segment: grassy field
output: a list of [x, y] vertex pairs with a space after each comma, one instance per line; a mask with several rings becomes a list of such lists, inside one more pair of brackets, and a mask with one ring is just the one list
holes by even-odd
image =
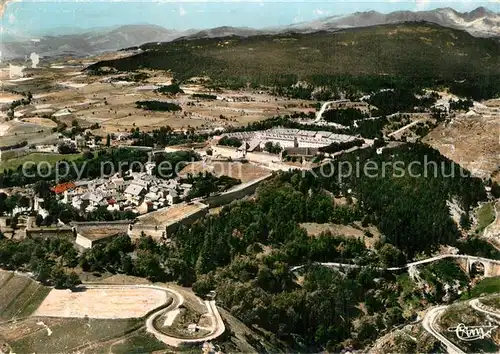
[[35, 282], [31, 282], [25, 289], [12, 300], [2, 313], [2, 317], [7, 318], [17, 318], [29, 316], [32, 312], [33, 313], [43, 300], [48, 294], [51, 288], [46, 287]]
[[129, 319], [121, 320], [70, 319], [60, 319], [55, 323], [51, 323], [49, 318], [36, 318], [33, 324], [40, 327], [42, 329], [28, 335], [9, 342], [14, 352], [23, 353], [30, 353], [35, 352], [40, 353], [73, 352], [93, 343], [119, 337], [143, 324], [141, 319], [133, 320]]
[[495, 217], [495, 212], [493, 203], [485, 203], [478, 209], [477, 214], [478, 224], [476, 230], [477, 234], [483, 232], [486, 227], [494, 221]]
[[495, 293], [500, 292], [500, 276], [496, 276], [498, 277], [486, 278], [482, 280], [473, 288], [471, 294], [472, 292], [473, 297], [475, 297], [479, 296], [484, 293], [487, 294]]
[[157, 351], [161, 351], [167, 349], [167, 346], [163, 343], [159, 341], [152, 335], [148, 333], [144, 330], [141, 330], [126, 338], [113, 343], [109, 347], [108, 352], [112, 353], [121, 354], [134, 354], [151, 353]]
[[7, 309], [16, 298], [22, 294], [29, 286], [32, 281], [28, 278], [17, 276], [12, 276], [0, 289], [0, 317], [5, 320], [11, 319], [8, 314]]
[[482, 280], [474, 286], [471, 290], [470, 296], [465, 292], [461, 299], [465, 299], [478, 297], [482, 294], [486, 294], [499, 293], [500, 291], [500, 276], [495, 277], [487, 278]]
[[[33, 313], [47, 295], [50, 289], [26, 277], [15, 275], [13, 273], [1, 271], [0, 276], [0, 319], [7, 320], [14, 318], [19, 318], [28, 316]], [[1, 279], [5, 279], [2, 283]]]
[[42, 162], [47, 162], [52, 165], [59, 161], [65, 160], [68, 161], [72, 161], [82, 157], [82, 153], [74, 154], [66, 154], [66, 155], [46, 153], [30, 153], [32, 154], [25, 155], [21, 157], [12, 159], [5, 161], [0, 161], [0, 172], [3, 172], [8, 169], [15, 170], [20, 167], [27, 162], [31, 162], [35, 164]]
[[498, 296], [494, 297], [491, 297], [486, 299], [482, 299], [480, 300], [483, 304], [496, 309], [499, 311], [500, 311], [500, 297]]

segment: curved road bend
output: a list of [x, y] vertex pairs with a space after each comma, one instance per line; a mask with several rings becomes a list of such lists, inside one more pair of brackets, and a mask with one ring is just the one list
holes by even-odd
[[445, 345], [449, 354], [465, 354], [465, 352], [463, 351], [435, 329], [434, 326], [436, 319], [446, 310], [448, 306], [441, 306], [430, 309], [425, 316], [422, 322], [423, 328], [431, 334], [443, 344]]
[[146, 321], [146, 330], [151, 333], [159, 340], [170, 346], [177, 347], [183, 344], [191, 344], [204, 342], [213, 340], [223, 334], [226, 329], [221, 316], [215, 304], [215, 301], [205, 301], [205, 305], [206, 305], [212, 321], [212, 332], [206, 336], [201, 338], [187, 339], [176, 338], [165, 334], [157, 330], [154, 326], [154, 321], [165, 312], [164, 308], [152, 314]]
[[[438, 332], [434, 329], [434, 325], [437, 319], [449, 306], [442, 306], [436, 307], [428, 311], [424, 318], [422, 322], [423, 327], [443, 344], [445, 345], [449, 353], [456, 354], [460, 354], [464, 353], [463, 351], [445, 337]], [[474, 299], [469, 301], [469, 305], [475, 310], [484, 314], [498, 318], [500, 318], [500, 313], [494, 312], [484, 308], [479, 299]]]
[[182, 294], [173, 289], [165, 287], [145, 284], [146, 285], [110, 285], [94, 283], [84, 283], [83, 285], [89, 288], [121, 288], [125, 287], [146, 288], [150, 288], [164, 291], [173, 296], [173, 302], [168, 307], [159, 309], [149, 316], [146, 320], [146, 330], [154, 335], [159, 340], [170, 346], [177, 347], [183, 344], [197, 343], [214, 340], [225, 332], [225, 325], [214, 301], [206, 301], [204, 302], [212, 321], [212, 329], [210, 334], [201, 338], [191, 339], [183, 339], [170, 336], [163, 333], [157, 330], [154, 325], [154, 320], [166, 312], [178, 309], [184, 302], [184, 298]]
[[315, 120], [315, 122], [321, 121], [322, 120], [322, 116], [325, 111], [329, 105], [336, 102], [337, 101], [326, 101], [322, 106], [320, 110], [317, 114]]
[[484, 306], [479, 300], [481, 299], [474, 299], [469, 302], [469, 303], [472, 308], [477, 311], [500, 319], [500, 313], [490, 311], [490, 310], [483, 307]]

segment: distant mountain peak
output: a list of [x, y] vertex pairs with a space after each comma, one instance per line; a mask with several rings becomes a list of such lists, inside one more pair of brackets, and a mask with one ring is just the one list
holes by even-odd
[[475, 20], [481, 18], [493, 16], [493, 17], [498, 15], [494, 12], [482, 6], [475, 9], [468, 13], [468, 18], [472, 19], [470, 20]]
[[469, 12], [461, 13], [450, 7], [445, 7], [432, 10], [412, 12], [413, 11], [397, 11], [385, 14], [374, 11], [358, 12], [348, 15], [340, 17], [328, 17], [310, 22], [293, 25], [288, 27], [305, 31], [309, 29], [331, 31], [346, 28], [364, 27], [394, 23], [413, 22], [426, 22], [456, 29], [464, 30], [477, 37], [493, 37], [500, 36], [500, 15], [484, 7], [479, 7]]

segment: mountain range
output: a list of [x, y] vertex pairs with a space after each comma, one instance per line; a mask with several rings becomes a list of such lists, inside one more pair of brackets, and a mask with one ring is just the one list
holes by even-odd
[[392, 24], [406, 22], [418, 22], [423, 21], [437, 24], [446, 27], [468, 31], [472, 36], [483, 37], [489, 37], [500, 36], [500, 15], [483, 7], [479, 7], [470, 12], [461, 13], [451, 8], [444, 8], [428, 11], [410, 12], [412, 11], [398, 11], [387, 14], [380, 13], [375, 11], [356, 13], [342, 17], [336, 16], [324, 18], [316, 21], [297, 24], [288, 28], [303, 31], [335, 30], [347, 28], [363, 27], [386, 24]]
[[263, 34], [275, 34], [291, 32], [307, 33], [321, 31], [338, 31], [343, 29], [409, 22], [429, 22], [443, 26], [466, 31], [476, 37], [500, 37], [500, 14], [480, 7], [470, 12], [461, 13], [449, 8], [444, 8], [428, 11], [413, 12], [409, 11], [399, 11], [385, 14], [374, 11], [354, 13], [346, 16], [332, 16], [309, 22], [300, 23], [282, 27], [259, 29], [230, 27], [226, 26], [202, 30], [176, 31], [153, 25], [129, 25], [108, 29], [102, 29], [81, 33], [74, 33], [62, 35], [47, 35], [37, 39], [14, 38], [6, 34], [2, 34], [0, 49], [2, 59], [7, 60], [29, 56], [33, 51], [43, 57], [65, 55], [84, 56], [136, 46], [146, 43], [167, 42], [179, 39], [188, 39], [211, 38], [233, 36], [247, 37]]

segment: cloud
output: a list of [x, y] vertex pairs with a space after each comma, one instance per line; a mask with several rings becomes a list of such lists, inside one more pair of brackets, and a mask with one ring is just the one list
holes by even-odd
[[312, 11], [314, 12], [313, 13], [317, 16], [324, 16], [329, 14], [330, 12], [331, 11], [320, 9], [316, 9]]
[[429, 4], [430, 2], [430, 0], [416, 0], [416, 9], [420, 11], [420, 10], [424, 10]]

